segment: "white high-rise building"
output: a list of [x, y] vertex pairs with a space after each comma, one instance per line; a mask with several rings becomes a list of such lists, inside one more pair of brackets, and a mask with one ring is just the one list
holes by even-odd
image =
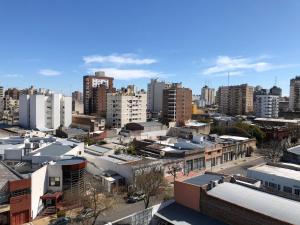
[[107, 93], [107, 111], [106, 116], [108, 126], [116, 128], [122, 128], [126, 124], [132, 122], [146, 122], [147, 118], [146, 119], [147, 101], [147, 94], [143, 90], [139, 91], [135, 90], [134, 86], [128, 86], [128, 89], [122, 89], [115, 93]]
[[255, 108], [256, 110], [256, 115], [257, 117], [266, 118], [276, 118], [278, 117], [279, 109], [279, 96], [275, 95], [266, 94], [264, 95], [257, 95], [256, 98]]
[[56, 94], [50, 93], [46, 95], [42, 94], [26, 95], [21, 95], [19, 101], [19, 124], [23, 127], [32, 129], [47, 130], [52, 130], [56, 129], [60, 126], [69, 127], [72, 122], [72, 98], [64, 96], [61, 94]]
[[169, 88], [170, 86], [171, 85], [163, 81], [158, 81], [158, 79], [151, 79], [150, 83], [148, 84], [147, 97], [147, 110], [150, 112], [154, 113], [158, 113], [162, 112], [163, 102], [163, 90]]

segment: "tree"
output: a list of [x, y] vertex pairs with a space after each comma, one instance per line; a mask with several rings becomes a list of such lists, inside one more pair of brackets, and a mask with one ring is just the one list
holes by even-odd
[[262, 147], [259, 152], [260, 154], [264, 156], [265, 160], [271, 162], [275, 163], [279, 161], [283, 155], [283, 152], [287, 150], [287, 147], [288, 149], [290, 145], [287, 139], [281, 141], [277, 140], [273, 140], [263, 146]]
[[145, 209], [149, 207], [150, 200], [151, 196], [153, 196], [159, 194], [161, 189], [164, 185], [165, 183], [163, 171], [159, 168], [143, 168], [139, 170], [139, 174], [137, 175], [135, 179], [135, 183], [137, 190], [143, 192], [144, 196], [144, 203]]
[[88, 218], [82, 218], [78, 217], [73, 222], [72, 220], [72, 224], [91, 225], [95, 225], [98, 217], [105, 211], [113, 207], [115, 203], [115, 198], [109, 195], [106, 192], [103, 186], [99, 180], [95, 179], [92, 175], [88, 174], [86, 177], [85, 181], [86, 191], [77, 195], [73, 194], [69, 196], [70, 200], [76, 201], [77, 203], [85, 208], [87, 208], [91, 209], [91, 216]]
[[175, 163], [177, 164], [173, 164], [170, 166], [168, 166], [168, 170], [167, 173], [173, 176], [173, 182], [174, 184], [177, 176], [177, 172], [179, 172], [183, 169], [182, 168], [179, 163]]

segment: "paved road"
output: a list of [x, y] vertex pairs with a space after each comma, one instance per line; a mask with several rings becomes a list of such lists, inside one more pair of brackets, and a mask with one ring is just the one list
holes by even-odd
[[238, 174], [246, 176], [247, 172], [247, 169], [254, 166], [265, 162], [266, 161], [262, 157], [250, 161], [244, 162], [246, 163], [241, 163], [235, 166], [228, 168], [219, 170], [218, 172], [230, 175], [233, 174]]

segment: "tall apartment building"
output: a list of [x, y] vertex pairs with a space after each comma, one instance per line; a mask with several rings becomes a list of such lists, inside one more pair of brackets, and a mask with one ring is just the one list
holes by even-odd
[[270, 89], [270, 95], [275, 95], [281, 97], [282, 95], [282, 89], [280, 87], [274, 86]]
[[192, 90], [187, 88], [182, 87], [181, 83], [173, 83], [170, 88], [163, 90], [163, 118], [167, 121], [171, 121], [179, 123], [183, 123], [186, 121], [191, 119], [192, 111]]
[[257, 94], [255, 103], [256, 101], [255, 107], [256, 111], [255, 112], [257, 117], [266, 118], [278, 118], [279, 108], [279, 96], [275, 95], [267, 94], [265, 95], [258, 95]]
[[246, 84], [241, 84], [243, 85], [229, 86], [225, 86], [219, 87], [217, 95], [217, 102], [219, 106], [219, 112], [224, 114], [231, 115], [243, 115], [254, 112], [253, 111], [253, 87], [250, 86]]
[[7, 97], [7, 96], [12, 99], [17, 100], [19, 99], [20, 94], [20, 90], [16, 88], [10, 88], [6, 90], [5, 91], [5, 97]]
[[147, 95], [147, 110], [152, 113], [161, 113], [163, 105], [163, 90], [164, 90], [170, 87], [170, 84], [163, 81], [158, 81], [158, 79], [151, 79], [150, 83], [148, 84]]
[[107, 114], [106, 112], [107, 125], [110, 127], [119, 128], [124, 127], [125, 124], [132, 122], [146, 122], [147, 100], [147, 95], [145, 91], [141, 90], [137, 91], [133, 85], [129, 85], [126, 89], [124, 88], [120, 90], [115, 93], [107, 93]]
[[290, 80], [290, 92], [289, 105], [289, 109], [294, 112], [299, 112], [300, 110], [300, 76], [296, 76], [295, 78]]
[[216, 104], [215, 103], [215, 90], [216, 89], [210, 88], [209, 87], [205, 85], [201, 90], [201, 100], [205, 102], [205, 105], [209, 105], [208, 106]]
[[114, 78], [105, 76], [105, 72], [101, 71], [97, 71], [99, 72], [95, 72], [95, 75], [88, 75], [83, 77], [83, 92], [84, 110], [84, 114], [94, 114], [100, 116], [105, 116], [106, 112], [106, 107], [107, 103], [106, 101], [107, 93], [114, 92], [113, 83]]
[[19, 101], [19, 122], [22, 127], [33, 129], [46, 130], [52, 130], [56, 129], [60, 126], [69, 127], [72, 122], [72, 101], [71, 97], [67, 97], [60, 94], [47, 93], [47, 95], [43, 94], [25, 95], [21, 95]]
[[4, 96], [4, 90], [3, 86], [0, 86], [0, 98], [2, 99]]

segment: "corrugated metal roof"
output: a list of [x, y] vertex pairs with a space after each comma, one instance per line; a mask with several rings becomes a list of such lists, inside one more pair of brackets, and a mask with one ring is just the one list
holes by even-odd
[[217, 186], [207, 192], [208, 195], [212, 196], [242, 207], [271, 217], [291, 224], [300, 225], [300, 219], [299, 215], [300, 209], [300, 202], [295, 201], [253, 189], [236, 184], [226, 182], [217, 185]]

